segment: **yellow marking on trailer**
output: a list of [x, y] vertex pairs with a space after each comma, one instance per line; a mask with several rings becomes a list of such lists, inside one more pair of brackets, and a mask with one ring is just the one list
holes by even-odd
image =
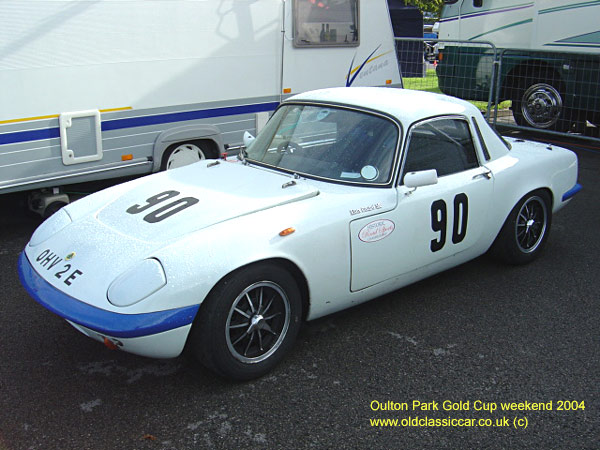
[[109, 109], [105, 109], [99, 110], [101, 114], [102, 113], [115, 112], [128, 110], [132, 110], [133, 108], [129, 106], [127, 107], [113, 108]]
[[58, 115], [49, 115], [45, 116], [41, 116], [26, 118], [15, 119], [0, 121], [0, 124], [5, 124], [22, 122], [46, 119], [58, 118], [60, 116]]
[[[31, 121], [57, 118], [61, 115], [57, 114], [52, 115], [40, 116], [33, 117], [14, 119], [0, 121], [0, 125], [5, 124], [24, 122]], [[98, 110], [102, 113], [115, 112], [128, 110], [132, 110], [132, 107], [129, 106], [127, 107], [114, 108]]]

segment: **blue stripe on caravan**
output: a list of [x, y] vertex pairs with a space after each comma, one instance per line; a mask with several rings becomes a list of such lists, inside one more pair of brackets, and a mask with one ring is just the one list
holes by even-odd
[[[181, 122], [193, 120], [262, 112], [268, 112], [273, 110], [280, 104], [277, 102], [216, 108], [183, 112], [162, 114], [148, 116], [118, 119], [103, 121], [101, 127], [103, 131], [116, 130], [137, 127]], [[0, 145], [55, 138], [60, 137], [60, 133], [59, 128], [48, 128], [44, 129], [32, 130], [0, 134]]]
[[55, 138], [61, 137], [60, 136], [59, 128], [47, 128], [45, 129], [40, 129], [9, 133], [4, 134], [0, 134], [0, 145], [39, 140]]
[[271, 111], [275, 109], [279, 104], [278, 102], [260, 104], [226, 107], [166, 114], [122, 119], [110, 120], [102, 123], [102, 131], [116, 130], [120, 129], [151, 125], [171, 123], [193, 120], [243, 114]]

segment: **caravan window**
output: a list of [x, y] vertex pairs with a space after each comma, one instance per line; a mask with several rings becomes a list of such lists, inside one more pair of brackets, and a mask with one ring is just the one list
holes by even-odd
[[331, 46], [359, 46], [359, 41], [359, 0], [294, 0], [294, 45], [298, 47]]

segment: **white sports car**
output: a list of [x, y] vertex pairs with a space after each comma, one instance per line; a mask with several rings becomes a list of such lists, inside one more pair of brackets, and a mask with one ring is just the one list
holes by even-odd
[[578, 190], [576, 154], [563, 148], [497, 136], [473, 105], [450, 97], [414, 91], [380, 88], [339, 88], [303, 93], [283, 102], [262, 131], [237, 157], [202, 161], [186, 167], [148, 176], [98, 192], [63, 208], [38, 228], [19, 259], [20, 279], [32, 297], [85, 334], [113, 348], [156, 358], [177, 357], [186, 346], [210, 369], [232, 379], [250, 379], [267, 373], [290, 350], [302, 321], [314, 319], [364, 302], [479, 256], [489, 250], [509, 263], [527, 263], [538, 255], [548, 237], [552, 214], [561, 209]]

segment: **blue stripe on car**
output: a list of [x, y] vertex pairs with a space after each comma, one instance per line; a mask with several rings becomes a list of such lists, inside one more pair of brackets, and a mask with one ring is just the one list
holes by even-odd
[[563, 202], [571, 198], [575, 195], [582, 189], [582, 184], [581, 186], [578, 182], [575, 186], [568, 191], [564, 194], [563, 193], [562, 200]]
[[133, 338], [151, 335], [175, 329], [192, 323], [199, 309], [199, 305], [149, 313], [137, 314], [121, 314], [101, 309], [82, 302], [56, 289], [41, 277], [33, 268], [24, 252], [20, 256], [18, 263], [19, 276], [23, 285], [31, 296], [43, 306], [63, 318], [108, 336], [122, 338]]

